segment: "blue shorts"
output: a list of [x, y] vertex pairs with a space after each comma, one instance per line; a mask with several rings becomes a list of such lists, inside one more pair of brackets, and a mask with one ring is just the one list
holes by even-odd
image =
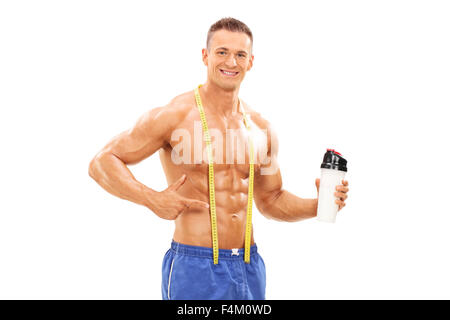
[[231, 250], [219, 249], [219, 264], [213, 265], [213, 248], [185, 245], [173, 241], [169, 250], [165, 254], [162, 267], [162, 300], [261, 300], [265, 299], [266, 273], [264, 261], [258, 253], [256, 245], [251, 246], [250, 257], [250, 264], [244, 263], [244, 249], [237, 249]]

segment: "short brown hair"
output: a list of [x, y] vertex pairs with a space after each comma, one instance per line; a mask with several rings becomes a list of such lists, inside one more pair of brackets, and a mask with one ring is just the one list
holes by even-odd
[[223, 29], [233, 32], [240, 32], [244, 33], [248, 35], [250, 39], [252, 44], [253, 44], [253, 36], [251, 31], [248, 26], [244, 23], [236, 19], [229, 17], [225, 18], [223, 18], [214, 23], [210, 28], [207, 35], [207, 48], [209, 51], [209, 44], [213, 34], [216, 31]]

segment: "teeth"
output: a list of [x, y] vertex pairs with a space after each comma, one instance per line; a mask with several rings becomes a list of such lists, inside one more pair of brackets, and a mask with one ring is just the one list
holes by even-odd
[[221, 71], [227, 75], [234, 75], [238, 72], [229, 72], [222, 70]]

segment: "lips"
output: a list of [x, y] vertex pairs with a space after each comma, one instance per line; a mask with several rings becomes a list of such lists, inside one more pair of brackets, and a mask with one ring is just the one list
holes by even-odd
[[226, 76], [230, 77], [234, 77], [238, 75], [239, 73], [240, 72], [226, 70], [222, 69], [219, 69], [221, 73], [225, 75]]

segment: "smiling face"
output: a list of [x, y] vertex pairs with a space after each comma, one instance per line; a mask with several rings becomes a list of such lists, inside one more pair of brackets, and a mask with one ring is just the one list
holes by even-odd
[[253, 64], [252, 45], [250, 37], [246, 34], [242, 32], [233, 32], [223, 29], [215, 32], [210, 40], [208, 49], [202, 49], [203, 61], [208, 69], [208, 81], [212, 82], [223, 89], [228, 91], [237, 89], [244, 78], [247, 71], [251, 69]]

